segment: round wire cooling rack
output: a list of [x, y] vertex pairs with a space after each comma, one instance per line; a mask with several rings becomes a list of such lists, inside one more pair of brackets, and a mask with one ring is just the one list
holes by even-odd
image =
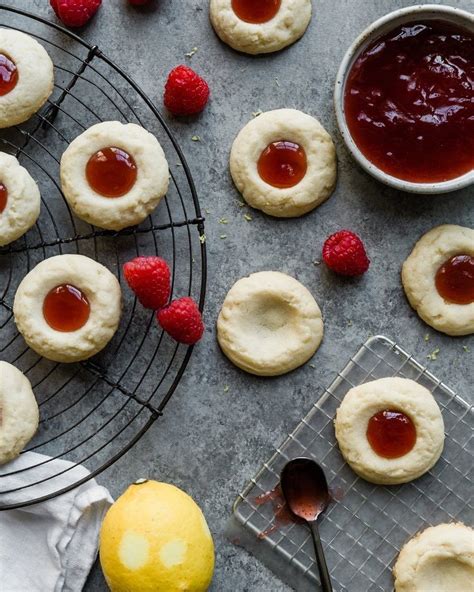
[[[17, 508], [48, 500], [80, 485], [109, 467], [132, 447], [162, 414], [188, 364], [193, 348], [177, 344], [159, 329], [152, 313], [143, 309], [123, 283], [121, 264], [137, 255], [161, 255], [172, 265], [172, 293], [174, 297], [192, 295], [203, 309], [206, 283], [206, 258], [204, 223], [191, 173], [179, 146], [154, 105], [137, 84], [95, 46], [90, 45], [74, 34], [42, 18], [17, 8], [0, 4], [0, 26], [25, 32], [37, 39], [48, 51], [55, 65], [55, 89], [47, 104], [28, 123], [0, 132], [0, 149], [16, 156], [38, 182], [43, 197], [39, 221], [23, 238], [0, 250], [0, 357], [23, 371], [31, 382], [40, 407], [40, 424], [38, 432], [25, 451], [13, 464], [0, 467], [0, 510]], [[74, 217], [62, 194], [58, 179], [60, 156], [71, 140], [93, 124], [107, 120], [138, 123], [158, 137], [166, 153], [171, 173], [170, 189], [155, 212], [142, 225], [117, 232], [97, 229]], [[91, 360], [72, 365], [58, 364], [40, 357], [27, 347], [16, 329], [12, 312], [14, 294], [21, 279], [41, 260], [62, 253], [80, 253], [99, 261], [115, 273], [123, 286], [124, 308], [119, 331], [105, 350]]]

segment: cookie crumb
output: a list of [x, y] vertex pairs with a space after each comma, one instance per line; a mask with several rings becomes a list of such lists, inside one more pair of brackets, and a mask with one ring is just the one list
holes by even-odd
[[227, 225], [229, 223], [228, 219], [224, 218], [220, 218], [218, 222], [220, 223], [218, 224], [222, 224]]
[[248, 214], [244, 214], [244, 218], [245, 220], [250, 222], [251, 221], [253, 220], [252, 216], [251, 216]]
[[226, 239], [227, 237], [227, 235], [225, 234], [221, 234], [220, 237], [220, 239]]
[[438, 347], [439, 348], [435, 348], [432, 353], [427, 356], [428, 359], [432, 361], [438, 360], [437, 359], [440, 352], [440, 348]]
[[229, 385], [225, 385], [223, 389], [223, 392], [226, 393], [230, 390], [230, 389]]
[[464, 344], [463, 349], [465, 353], [470, 353], [471, 350], [470, 349], [466, 344], [465, 346]]
[[190, 51], [184, 54], [186, 58], [191, 58], [197, 53], [198, 49], [197, 47], [193, 47]]
[[258, 110], [254, 112], [252, 112], [252, 116], [255, 118], [261, 115], [262, 113], [263, 115], [263, 111], [259, 110]]
[[430, 336], [429, 334], [425, 334], [424, 339], [425, 342], [428, 342], [430, 340]]
[[191, 139], [194, 142], [201, 142], [201, 137], [197, 135], [193, 135]]

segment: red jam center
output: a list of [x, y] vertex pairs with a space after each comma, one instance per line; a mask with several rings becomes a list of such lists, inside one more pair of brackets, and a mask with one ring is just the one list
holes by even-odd
[[457, 255], [445, 262], [439, 269], [435, 278], [435, 284], [438, 292], [442, 298], [449, 302], [462, 305], [474, 302], [474, 257], [467, 255]]
[[18, 81], [18, 71], [16, 66], [14, 62], [7, 56], [3, 54], [0, 54], [0, 96], [4, 96], [10, 92], [14, 89]]
[[4, 184], [0, 182], [0, 215], [5, 209], [7, 204], [8, 198], [8, 191]]
[[43, 304], [43, 314], [46, 321], [51, 328], [57, 331], [64, 332], [72, 332], [77, 330], [84, 326], [89, 317], [90, 311], [90, 305], [85, 295], [77, 288], [69, 284], [62, 284], [51, 290], [47, 295]]
[[306, 154], [303, 148], [297, 144], [290, 141], [283, 140], [272, 143], [262, 152], [257, 165], [259, 174], [263, 181], [277, 188], [288, 188], [297, 185], [305, 176], [307, 169], [307, 161]]
[[383, 410], [372, 416], [368, 423], [367, 434], [368, 441], [376, 454], [382, 457], [390, 459], [401, 457], [411, 451], [415, 444], [417, 436], [415, 427], [411, 419], [402, 412], [391, 410]]
[[86, 166], [86, 174], [87, 180], [91, 188], [97, 193], [105, 197], [112, 198], [121, 197], [130, 191], [135, 183], [137, 178], [137, 167], [133, 157], [124, 150], [114, 147], [107, 147], [94, 154], [89, 160]]
[[274, 18], [280, 9], [281, 4], [281, 0], [232, 0], [232, 9], [239, 19], [252, 24], [259, 24], [267, 22]]
[[439, 21], [428, 21], [407, 24], [396, 28], [370, 45], [357, 59], [348, 76], [345, 93], [345, 114], [352, 137], [363, 154], [380, 169], [395, 177], [417, 183], [441, 182], [456, 178], [474, 169], [474, 106], [473, 95], [474, 61], [474, 35], [465, 29]]

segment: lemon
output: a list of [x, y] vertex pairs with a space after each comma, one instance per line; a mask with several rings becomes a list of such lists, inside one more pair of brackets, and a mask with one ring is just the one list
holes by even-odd
[[191, 497], [175, 486], [151, 480], [144, 480], [131, 485], [107, 512], [100, 532], [100, 559], [105, 578], [112, 592], [205, 592], [210, 585], [214, 568], [214, 547], [212, 537], [203, 514]]

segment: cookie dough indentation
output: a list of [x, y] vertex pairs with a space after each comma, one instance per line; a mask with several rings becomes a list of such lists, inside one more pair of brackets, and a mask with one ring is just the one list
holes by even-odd
[[15, 63], [6, 55], [0, 52], [0, 96], [4, 96], [10, 92], [14, 89], [18, 81], [18, 70]]
[[437, 290], [441, 297], [447, 301], [456, 304], [470, 304], [474, 302], [474, 256], [459, 254], [451, 258], [442, 265], [437, 272], [435, 281]]
[[284, 188], [293, 187], [303, 180], [307, 170], [307, 160], [304, 148], [296, 143], [286, 140], [282, 140], [269, 144], [261, 154], [257, 164], [259, 174], [263, 181], [276, 188]]
[[373, 450], [380, 456], [386, 458], [398, 458], [403, 456], [412, 450], [416, 442], [416, 429], [410, 417], [399, 411], [387, 409], [376, 413], [370, 418], [367, 429], [367, 438]]
[[232, 9], [239, 19], [248, 23], [257, 24], [261, 24], [269, 21], [274, 18], [280, 9], [281, 5], [281, 0], [260, 0], [256, 2], [255, 0], [232, 0]]
[[54, 330], [64, 332], [72, 332], [78, 330], [86, 324], [90, 314], [90, 306], [87, 298], [80, 289], [68, 284], [62, 284], [52, 289], [46, 296], [43, 303], [43, 314], [48, 325]]
[[103, 196], [113, 198], [121, 197], [129, 192], [135, 183], [137, 178], [137, 167], [134, 158], [124, 150], [116, 147], [108, 147], [100, 150], [91, 156], [86, 166], [86, 175], [88, 183], [94, 191]]

